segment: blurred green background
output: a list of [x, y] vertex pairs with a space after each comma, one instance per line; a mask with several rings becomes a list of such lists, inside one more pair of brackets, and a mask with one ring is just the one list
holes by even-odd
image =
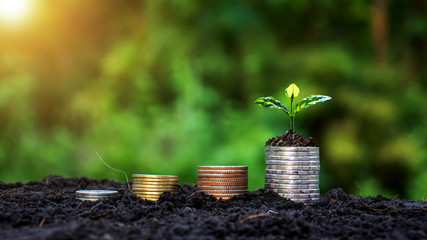
[[284, 89], [293, 81], [300, 87], [302, 97], [314, 94], [332, 95], [333, 100], [312, 107], [297, 116], [295, 129], [307, 137], [311, 136], [319, 142], [321, 154], [321, 193], [340, 186], [347, 192], [363, 196], [380, 194], [407, 199], [427, 199], [427, 187], [427, 3], [422, 0], [357, 0], [347, 1], [329, 0], [317, 1], [265, 0], [261, 1], [187, 0], [172, 1], [102, 0], [26, 1], [30, 3], [27, 13], [19, 19], [0, 18], [0, 180], [6, 182], [39, 180], [50, 174], [124, 180], [124, 176], [107, 168], [97, 157], [96, 150], [112, 166], [129, 173], [177, 174], [181, 183], [197, 183], [197, 165], [240, 164], [249, 166], [249, 189], [254, 190], [264, 186], [264, 142], [270, 138], [286, 131], [289, 127], [288, 119], [281, 111], [264, 109], [255, 105], [254, 100], [261, 96], [273, 96], [285, 102]]

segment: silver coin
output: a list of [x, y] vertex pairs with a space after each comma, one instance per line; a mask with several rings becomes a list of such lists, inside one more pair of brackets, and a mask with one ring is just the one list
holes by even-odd
[[265, 157], [273, 156], [286, 157], [300, 157], [304, 156], [319, 157], [319, 152], [267, 152], [266, 150], [265, 155]]
[[[316, 164], [320, 163], [320, 159], [317, 157], [285, 157], [267, 158], [266, 156], [265, 160], [266, 162], [270, 161], [274, 161], [287, 163], [300, 162], [315, 162], [315, 164]], [[302, 165], [306, 165], [308, 164], [304, 164]]]
[[280, 156], [284, 157], [299, 156], [315, 156], [319, 157], [320, 156], [319, 152], [280, 152], [266, 151], [265, 154], [266, 157], [271, 156]]
[[319, 160], [315, 161], [295, 161], [277, 160], [268, 160], [268, 159], [265, 161], [266, 165], [279, 165], [296, 166], [307, 166], [320, 165], [320, 161]]
[[271, 183], [288, 184], [318, 184], [319, 182], [319, 180], [318, 179], [310, 180], [292, 180], [274, 179], [270, 179], [266, 178], [265, 181], [267, 183]]
[[313, 184], [317, 184], [319, 183], [319, 179], [317, 178], [300, 179], [284, 178], [274, 178], [266, 177], [265, 179], [265, 183], [274, 184], [290, 185], [288, 184], [297, 185], [302, 185]]
[[312, 194], [297, 194], [281, 193], [277, 193], [281, 196], [293, 199], [306, 199], [319, 198], [320, 194], [316, 193]]
[[287, 174], [271, 173], [267, 173], [266, 171], [265, 176], [265, 178], [272, 179], [276, 179], [295, 180], [301, 180], [308, 179], [310, 180], [315, 179], [319, 179], [319, 175], [317, 174]]
[[266, 168], [264, 169], [275, 170], [285, 170], [292, 171], [290, 170], [312, 171], [318, 171], [320, 170], [320, 166], [319, 165], [305, 166], [296, 166], [278, 165], [266, 164]]
[[320, 194], [320, 190], [318, 189], [270, 189], [273, 191], [279, 193], [297, 194]]
[[265, 176], [266, 179], [271, 179], [288, 180], [315, 180], [319, 179], [319, 176], [317, 174], [313, 175], [293, 175], [275, 174], [270, 174], [266, 173]]
[[114, 195], [116, 194], [87, 194], [75, 193], [76, 196], [91, 197], [105, 197]]
[[103, 196], [93, 195], [82, 195], [76, 194], [75, 197], [78, 198], [104, 198], [108, 197], [107, 195]]
[[303, 188], [298, 189], [284, 188], [276, 188], [266, 187], [266, 189], [271, 190], [276, 192], [285, 193], [320, 193], [320, 192], [319, 188], [307, 188], [303, 189]]
[[283, 161], [281, 160], [288, 161], [318, 161], [320, 160], [319, 156], [283, 156], [271, 155], [267, 155], [269, 156], [265, 156], [265, 160], [278, 160]]
[[118, 191], [112, 190], [78, 190], [74, 193], [81, 195], [93, 195], [102, 196], [116, 194], [118, 193]]
[[319, 185], [317, 184], [287, 184], [269, 183], [265, 183], [265, 187], [269, 189], [319, 189]]
[[294, 175], [312, 175], [319, 174], [319, 171], [312, 171], [294, 170], [275, 170], [265, 169], [265, 173], [274, 174]]
[[315, 201], [319, 201], [320, 199], [320, 197], [315, 197], [311, 198], [308, 198], [310, 199], [304, 198], [292, 198], [293, 201], [302, 201], [306, 202]]

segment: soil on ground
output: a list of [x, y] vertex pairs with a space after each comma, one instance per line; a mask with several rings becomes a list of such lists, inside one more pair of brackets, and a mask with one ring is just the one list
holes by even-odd
[[[137, 197], [130, 192], [126, 183], [104, 180], [98, 181], [88, 178], [64, 178], [56, 176], [50, 176], [40, 181], [6, 184], [0, 182], [0, 239], [139, 239], [322, 239], [427, 239], [427, 203], [420, 201], [407, 201], [382, 197], [356, 197], [349, 195], [338, 189], [334, 189], [321, 196], [321, 201], [311, 205], [297, 203], [282, 198], [273, 192], [262, 189], [237, 196], [228, 200], [217, 200], [213, 197], [196, 191], [196, 187], [191, 185], [180, 185], [178, 193], [174, 195], [164, 193], [158, 202], [145, 201]], [[81, 189], [114, 189], [119, 191], [119, 195], [95, 202], [85, 202], [75, 199], [75, 191]]]
[[312, 137], [306, 138], [304, 136], [297, 132], [290, 130], [289, 130], [284, 133], [278, 136], [274, 137], [270, 139], [266, 142], [265, 146], [291, 146], [312, 147], [317, 147], [319, 146], [317, 142], [312, 139]]

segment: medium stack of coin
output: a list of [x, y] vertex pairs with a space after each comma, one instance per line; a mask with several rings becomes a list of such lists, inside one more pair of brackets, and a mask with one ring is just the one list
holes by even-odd
[[221, 198], [225, 200], [237, 195], [247, 192], [248, 178], [247, 176], [248, 168], [247, 166], [198, 166], [198, 190], [206, 193], [212, 195], [218, 199]]
[[178, 177], [171, 175], [161, 175], [139, 174], [132, 174], [133, 179], [132, 190], [134, 194], [146, 200], [157, 201], [163, 192], [167, 192], [176, 193], [178, 188]]
[[112, 190], [79, 190], [75, 192], [76, 198], [77, 199], [84, 201], [96, 201], [103, 198], [117, 194], [118, 194], [118, 191]]
[[281, 196], [297, 202], [309, 203], [319, 200], [320, 195], [319, 188], [319, 173], [320, 169], [319, 152], [319, 147], [279, 147], [265, 146], [265, 153], [266, 164], [265, 175], [265, 185], [266, 189], [270, 189], [276, 192]]

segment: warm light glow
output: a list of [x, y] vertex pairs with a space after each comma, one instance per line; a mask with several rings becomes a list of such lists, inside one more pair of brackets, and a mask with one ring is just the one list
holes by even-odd
[[9, 21], [17, 21], [23, 19], [28, 13], [30, 6], [30, 1], [32, 0], [0, 0], [0, 18]]

